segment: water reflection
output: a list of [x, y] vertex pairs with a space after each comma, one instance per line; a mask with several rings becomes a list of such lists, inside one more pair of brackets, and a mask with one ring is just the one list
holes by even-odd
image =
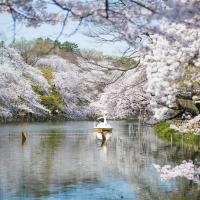
[[27, 142], [28, 132], [22, 131], [21, 134], [21, 143], [23, 147]]
[[163, 180], [167, 180], [178, 177], [184, 177], [188, 179], [188, 180], [192, 180], [193, 182], [197, 183], [197, 184], [200, 189], [200, 167], [196, 165], [190, 160], [191, 161], [187, 161], [183, 160], [181, 164], [177, 165], [174, 167], [173, 167], [170, 165], [164, 165], [162, 168], [160, 165], [154, 164], [154, 166], [160, 175], [161, 179]]
[[42, 123], [31, 124], [26, 126], [29, 135], [27, 143], [22, 146], [19, 135], [20, 129], [18, 125], [14, 125], [0, 126], [0, 199], [63, 199], [137, 199], [141, 200], [172, 199], [177, 196], [185, 195], [185, 199], [198, 199], [199, 192], [197, 184], [191, 180], [188, 180], [180, 177], [172, 180], [161, 180], [159, 175], [153, 166], [153, 163], [157, 163], [162, 166], [168, 164], [175, 166], [184, 160], [199, 160], [199, 152], [181, 146], [173, 145], [162, 141], [156, 137], [151, 128], [134, 122], [118, 121], [110, 124], [115, 128], [111, 140], [103, 143], [100, 141], [97, 142], [93, 133], [93, 122]]

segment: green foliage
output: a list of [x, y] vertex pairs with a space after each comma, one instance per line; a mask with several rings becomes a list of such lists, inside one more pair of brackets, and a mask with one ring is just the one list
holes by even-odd
[[57, 110], [58, 112], [62, 110], [62, 108], [63, 108], [61, 95], [56, 91], [54, 91], [49, 95], [44, 95], [40, 97], [41, 101], [41, 103], [49, 109], [52, 113], [56, 113]]
[[55, 85], [52, 84], [51, 81], [53, 78], [53, 70], [49, 67], [40, 68], [40, 69], [43, 75], [47, 80], [51, 86], [51, 93], [47, 95], [44, 93], [38, 85], [32, 85], [32, 87], [35, 93], [38, 94], [42, 104], [50, 110], [52, 114], [56, 114], [60, 112], [62, 110], [63, 106], [62, 102], [62, 98], [59, 92], [56, 90]]
[[50, 54], [51, 50], [55, 47], [54, 42], [54, 41], [48, 38], [44, 39], [43, 38], [39, 38], [35, 40], [35, 44], [34, 46], [33, 53], [37, 54], [38, 57], [45, 55]]
[[44, 68], [39, 68], [43, 75], [47, 80], [49, 83], [50, 85], [51, 83], [50, 82], [53, 78], [53, 70], [49, 67], [42, 67]]
[[[39, 68], [39, 69], [42, 73], [44, 77], [44, 79], [45, 77], [51, 86], [51, 81], [53, 78], [53, 70], [49, 67], [45, 67], [43, 68]], [[33, 84], [32, 83], [32, 88], [34, 92], [40, 96], [44, 96], [45, 94], [45, 93], [41, 88], [39, 85]]]
[[75, 43], [73, 43], [66, 41], [63, 43], [58, 43], [60, 49], [61, 49], [66, 52], [78, 52], [79, 50], [79, 48], [77, 44]]
[[175, 130], [170, 128], [170, 126], [169, 122], [165, 121], [163, 121], [155, 125], [154, 129], [156, 134], [162, 139], [169, 141], [172, 139], [173, 143], [176, 144], [188, 144], [194, 146], [199, 146], [200, 142], [200, 135], [196, 135], [192, 133], [181, 133]]
[[79, 48], [77, 44], [75, 43], [66, 41], [62, 43], [58, 41], [54, 41], [49, 38], [44, 39], [42, 38], [38, 38], [35, 42], [35, 50], [36, 50], [40, 51], [41, 55], [49, 54], [52, 50], [56, 49], [60, 49], [61, 51], [68, 52], [78, 52], [79, 50]]
[[54, 42], [54, 41], [48, 38], [44, 39], [43, 38], [39, 38], [35, 40], [26, 40], [26, 39], [22, 37], [13, 44], [10, 46], [18, 50], [26, 63], [31, 64], [32, 64], [36, 61], [38, 57], [40, 57], [44, 55], [50, 54], [51, 50], [55, 47]]
[[66, 41], [62, 43], [58, 41], [51, 40], [50, 38], [38, 38], [34, 40], [26, 40], [26, 39], [22, 37], [13, 44], [10, 46], [18, 50], [26, 63], [31, 64], [35, 63], [39, 57], [45, 56], [46, 55], [53, 54], [62, 55], [62, 53], [69, 52], [79, 52], [79, 48], [77, 44], [75, 43], [70, 42]]
[[155, 125], [154, 129], [156, 133], [157, 133], [159, 137], [167, 140], [170, 141], [171, 137], [171, 135], [174, 135], [179, 133], [175, 130], [170, 128], [169, 129], [170, 125], [168, 122], [164, 121], [161, 122]]
[[136, 63], [136, 61], [131, 58], [127, 57], [121, 57], [119, 58], [115, 58], [113, 61], [113, 65], [124, 68], [129, 68], [135, 65]]
[[122, 57], [113, 56], [109, 55], [104, 55], [101, 51], [97, 51], [93, 49], [88, 49], [90, 50], [83, 49], [82, 51], [81, 49], [81, 54], [85, 57], [89, 59], [94, 60], [98, 62], [99, 61], [109, 61], [116, 67], [121, 68], [128, 69], [135, 65], [136, 65], [136, 61], [133, 59], [129, 57], [124, 56]]
[[41, 89], [41, 87], [35, 84], [32, 84], [32, 88], [34, 92], [40, 96], [45, 95], [44, 91]]

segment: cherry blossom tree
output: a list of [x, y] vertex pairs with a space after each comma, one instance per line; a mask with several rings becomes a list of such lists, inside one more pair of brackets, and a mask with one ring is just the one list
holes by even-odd
[[[180, 110], [177, 98], [183, 97], [193, 99], [198, 98], [199, 85], [196, 84], [195, 92], [188, 95], [184, 88], [188, 90], [194, 85], [191, 80], [185, 80], [180, 86], [180, 81], [188, 74], [188, 65], [193, 68], [194, 73], [192, 77], [198, 82], [198, 75], [195, 76], [195, 72], [199, 67], [199, 43], [200, 37], [199, 33], [200, 23], [200, 2], [197, 0], [170, 0], [166, 1], [160, 0], [151, 0], [147, 1], [143, 0], [121, 0], [113, 1], [109, 0], [89, 1], [73, 1], [57, 0], [45, 1], [41, 0], [33, 1], [23, 1], [25, 0], [15, 1], [8, 0], [0, 3], [0, 12], [5, 12], [10, 13], [13, 19], [14, 28], [17, 21], [22, 22], [29, 26], [38, 26], [45, 22], [50, 24], [61, 23], [61, 27], [60, 32], [57, 38], [63, 33], [64, 29], [67, 25], [68, 20], [74, 20], [78, 21], [77, 27], [72, 33], [76, 32], [82, 24], [95, 26], [98, 25], [104, 28], [105, 42], [107, 39], [112, 41], [121, 40], [126, 41], [130, 46], [125, 53], [132, 57], [136, 51], [142, 66], [146, 68], [146, 73], [147, 82], [144, 88], [149, 96], [150, 106], [156, 119], [160, 120], [169, 116], [169, 112], [173, 113], [176, 110]], [[51, 5], [61, 12], [52, 12]], [[97, 36], [104, 36], [98, 34], [97, 32]]]
[[14, 49], [6, 48], [2, 47], [0, 50], [1, 59], [0, 60], [1, 64], [0, 69], [0, 116], [3, 117], [10, 117], [17, 114], [18, 112], [22, 111], [26, 113], [32, 113], [36, 115], [42, 116], [48, 114], [48, 110], [43, 106], [41, 105], [39, 100], [32, 88], [32, 84], [37, 84], [42, 88], [44, 92], [48, 93], [49, 89], [48, 83], [39, 70], [25, 64], [20, 56]]
[[[114, 80], [122, 74], [113, 66], [108, 62], [102, 62], [96, 63], [92, 62], [90, 63], [84, 59], [80, 57], [77, 58], [77, 62], [78, 63], [74, 64], [58, 56], [52, 55], [41, 58], [36, 64], [39, 67], [50, 67], [53, 71], [54, 77], [53, 82], [56, 88], [62, 96], [63, 100], [65, 106], [64, 111], [68, 117], [73, 119], [91, 117], [98, 114], [92, 108], [92, 103], [97, 101], [107, 85], [111, 84], [112, 80]], [[101, 108], [96, 104], [95, 109], [97, 110]]]
[[112, 83], [106, 86], [104, 90], [104, 92], [100, 97], [98, 101], [94, 102], [90, 105], [93, 111], [97, 109], [96, 113], [101, 112], [101, 110], [106, 110], [108, 111], [110, 116], [114, 118], [121, 118], [121, 119], [125, 118], [129, 116], [138, 115], [139, 113], [144, 114], [148, 111], [149, 112], [148, 104], [149, 104], [148, 96], [145, 91], [146, 85], [146, 81], [145, 70], [139, 67], [140, 68], [133, 69], [125, 73]]

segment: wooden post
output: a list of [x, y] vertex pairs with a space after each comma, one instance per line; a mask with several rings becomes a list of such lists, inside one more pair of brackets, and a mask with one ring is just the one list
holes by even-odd
[[27, 139], [28, 133], [24, 131], [21, 132], [22, 145], [24, 145]]

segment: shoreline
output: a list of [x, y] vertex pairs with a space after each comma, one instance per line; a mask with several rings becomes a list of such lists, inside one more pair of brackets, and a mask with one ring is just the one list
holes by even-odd
[[170, 123], [167, 121], [163, 121], [158, 123], [154, 126], [154, 128], [155, 134], [160, 138], [164, 140], [173, 143], [171, 144], [186, 145], [184, 144], [189, 145], [200, 148], [200, 134], [195, 134], [191, 132], [189, 132], [183, 133], [178, 131], [171, 128], [170, 127]]

